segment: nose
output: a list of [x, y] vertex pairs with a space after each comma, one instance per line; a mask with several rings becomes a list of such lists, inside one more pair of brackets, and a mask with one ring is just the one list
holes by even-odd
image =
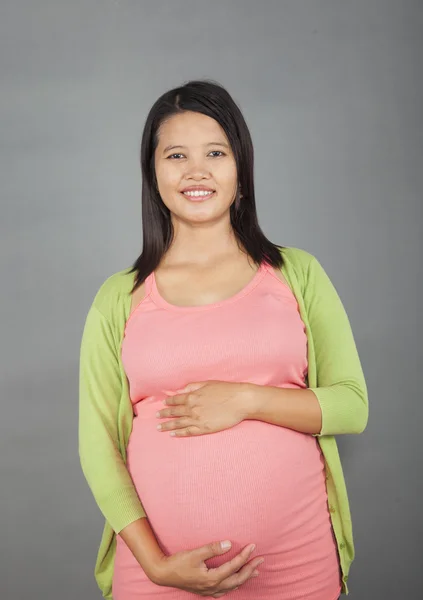
[[210, 172], [206, 164], [204, 159], [200, 158], [192, 158], [186, 162], [186, 168], [185, 177], [188, 179], [198, 180], [210, 178]]

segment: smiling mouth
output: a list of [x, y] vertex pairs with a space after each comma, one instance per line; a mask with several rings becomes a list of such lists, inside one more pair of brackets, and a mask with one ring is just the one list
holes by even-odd
[[215, 194], [215, 190], [204, 191], [206, 190], [198, 190], [194, 191], [190, 191], [182, 192], [182, 196], [183, 195], [190, 200], [199, 201], [209, 198]]

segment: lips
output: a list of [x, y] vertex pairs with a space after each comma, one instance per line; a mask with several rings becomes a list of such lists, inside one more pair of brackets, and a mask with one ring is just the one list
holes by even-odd
[[212, 196], [216, 192], [213, 189], [205, 186], [191, 186], [182, 190], [181, 193], [187, 198], [191, 200], [201, 200], [206, 199]]
[[203, 186], [190, 186], [181, 190], [181, 193], [200, 192], [210, 193], [215, 191], [214, 189], [209, 187]]
[[204, 185], [194, 185], [190, 186], [186, 186], [188, 187], [182, 189], [181, 192], [182, 193], [189, 191], [211, 191], [211, 192], [215, 191], [214, 189]]

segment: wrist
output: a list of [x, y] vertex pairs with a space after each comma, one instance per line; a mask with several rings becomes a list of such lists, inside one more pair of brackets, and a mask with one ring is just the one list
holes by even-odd
[[164, 560], [166, 557], [156, 538], [147, 518], [143, 517], [133, 522], [124, 528], [119, 534], [149, 579], [155, 583], [156, 578], [160, 578], [162, 573]]
[[144, 570], [149, 579], [154, 583], [161, 586], [166, 584], [167, 562], [167, 556], [164, 554], [156, 557], [149, 562], [147, 569], [144, 568]]
[[260, 402], [260, 390], [261, 386], [249, 383], [242, 383], [240, 390], [240, 409], [242, 416], [242, 420], [256, 419], [259, 412]]

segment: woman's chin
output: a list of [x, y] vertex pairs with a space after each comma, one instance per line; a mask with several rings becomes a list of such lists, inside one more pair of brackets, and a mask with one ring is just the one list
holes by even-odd
[[194, 224], [203, 223], [210, 223], [225, 219], [229, 219], [230, 209], [230, 205], [224, 207], [216, 205], [212, 206], [204, 204], [200, 204], [198, 205], [190, 206], [186, 209], [173, 213], [173, 217], [177, 220]]

